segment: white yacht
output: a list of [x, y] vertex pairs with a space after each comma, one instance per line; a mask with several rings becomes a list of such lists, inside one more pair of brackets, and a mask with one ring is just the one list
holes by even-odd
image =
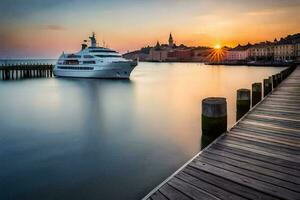
[[127, 60], [123, 58], [121, 54], [111, 49], [103, 47], [99, 47], [98, 48], [94, 32], [90, 38], [91, 45], [88, 48], [88, 45], [84, 43], [80, 52], [72, 54], [67, 54], [63, 53], [59, 58], [54, 68], [54, 75], [60, 77], [74, 77], [97, 78], [129, 78], [131, 72], [137, 65], [137, 61]]

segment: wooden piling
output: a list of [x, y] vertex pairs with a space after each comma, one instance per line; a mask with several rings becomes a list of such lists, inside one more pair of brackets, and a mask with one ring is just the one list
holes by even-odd
[[250, 110], [250, 90], [248, 89], [240, 89], [238, 90], [237, 91], [236, 109], [236, 121], [237, 121], [245, 114]]
[[279, 85], [282, 81], [281, 73], [277, 73], [276, 75], [277, 77], [277, 81]]
[[269, 76], [269, 79], [270, 91], [271, 92], [273, 88], [273, 85], [272, 76]]
[[263, 80], [264, 90], [264, 97], [268, 95], [271, 91], [272, 89], [271, 90], [272, 86], [270, 84], [269, 79], [265, 79]]
[[262, 83], [253, 83], [252, 86], [252, 107], [256, 105], [257, 103], [261, 101], [262, 97]]
[[206, 147], [209, 144], [215, 139], [227, 130], [227, 105], [226, 98], [218, 97], [211, 97], [204, 99], [202, 102], [202, 148]]
[[272, 75], [273, 87], [273, 89], [277, 87], [278, 83], [277, 80], [277, 76], [276, 75]]

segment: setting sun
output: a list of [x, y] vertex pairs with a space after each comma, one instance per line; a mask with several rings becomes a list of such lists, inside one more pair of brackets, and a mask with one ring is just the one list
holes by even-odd
[[216, 49], [221, 49], [221, 45], [219, 44], [217, 44], [213, 47]]

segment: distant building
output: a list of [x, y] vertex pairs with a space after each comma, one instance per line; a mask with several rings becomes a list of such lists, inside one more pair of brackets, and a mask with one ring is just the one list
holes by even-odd
[[173, 48], [175, 44], [174, 43], [173, 38], [171, 33], [170, 32], [168, 43], [169, 41], [169, 48]]
[[238, 46], [234, 48], [227, 51], [226, 58], [227, 61], [243, 61], [248, 60], [248, 59], [250, 56], [250, 48], [252, 45], [248, 43], [248, 44], [243, 46], [239, 44]]
[[281, 38], [280, 41], [276, 42], [275, 45], [275, 52], [274, 57], [275, 61], [286, 61], [299, 60], [299, 56], [300, 34], [296, 34], [292, 35], [289, 35], [285, 38]]
[[141, 50], [137, 50], [137, 51], [130, 52], [123, 54], [123, 57], [127, 59], [134, 60], [145, 61], [148, 57], [149, 53], [145, 53], [140, 51]]
[[167, 60], [169, 49], [170, 49], [168, 45], [167, 48], [164, 44], [164, 46], [161, 46], [159, 42], [157, 40], [157, 43], [155, 47], [150, 49], [150, 50], [147, 60], [149, 61], [153, 61], [162, 62]]
[[192, 61], [197, 62], [206, 62], [210, 60], [208, 59], [210, 54], [211, 54], [212, 50], [211, 48], [205, 47], [197, 47], [192, 49]]
[[274, 48], [274, 60], [277, 61], [283, 61], [294, 60], [295, 58], [295, 49], [294, 51], [295, 45], [287, 43], [282, 42], [281, 44], [280, 42], [276, 44]]
[[249, 56], [250, 60], [259, 61], [273, 61], [274, 59], [274, 45], [272, 42], [266, 41], [267, 42], [262, 42], [254, 45], [248, 50], [250, 50], [250, 54]]
[[300, 42], [295, 45], [295, 51], [296, 59], [299, 63], [300, 61]]
[[167, 60], [170, 61], [191, 61], [192, 59], [192, 49], [190, 48], [175, 48], [177, 49], [170, 50], [168, 53], [168, 55]]
[[168, 41], [168, 44], [160, 44], [159, 42], [153, 47], [145, 47], [140, 50], [124, 54], [124, 57], [130, 59], [138, 59], [142, 61], [154, 61], [158, 62], [173, 61], [181, 61], [186, 62], [190, 61], [197, 62], [218, 61], [218, 62], [226, 60], [226, 61], [239, 62], [255, 61], [268, 62], [277, 62], [296, 61], [300, 62], [300, 33], [288, 36], [279, 40], [279, 42], [276, 38], [273, 42], [268, 41], [262, 42], [252, 45], [248, 43], [247, 45], [239, 45], [232, 49], [225, 47], [219, 50], [214, 49], [206, 47], [188, 47], [182, 44], [178, 46], [175, 43], [172, 34], [170, 33]]

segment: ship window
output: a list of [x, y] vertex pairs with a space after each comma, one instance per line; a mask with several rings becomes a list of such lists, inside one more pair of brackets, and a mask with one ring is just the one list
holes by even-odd
[[84, 58], [93, 58], [93, 56], [91, 55], [84, 55]]
[[68, 64], [66, 65], [71, 64], [75, 64], [75, 65], [79, 64], [79, 61], [77, 60], [66, 60], [65, 59], [64, 64]]
[[92, 70], [95, 68], [91, 67], [70, 67], [58, 66], [58, 69], [73, 70]]
[[97, 57], [121, 57], [123, 56], [117, 55], [94, 55]]
[[83, 61], [83, 64], [95, 64], [95, 61]]
[[79, 55], [69, 54], [71, 55], [67, 55], [67, 58], [81, 58], [81, 56]]

